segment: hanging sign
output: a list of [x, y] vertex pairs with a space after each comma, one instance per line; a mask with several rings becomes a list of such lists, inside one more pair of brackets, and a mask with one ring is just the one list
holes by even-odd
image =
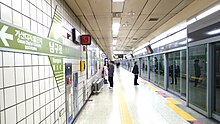
[[91, 36], [89, 35], [81, 35], [80, 38], [82, 46], [83, 45], [91, 45]]

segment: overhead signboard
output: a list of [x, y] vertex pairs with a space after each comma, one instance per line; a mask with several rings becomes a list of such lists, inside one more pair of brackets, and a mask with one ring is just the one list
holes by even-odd
[[64, 45], [61, 43], [51, 39], [41, 37], [33, 33], [23, 30], [11, 25], [4, 22], [0, 21], [0, 47], [4, 48], [20, 50], [26, 51], [35, 52], [46, 54], [59, 55], [64, 56], [79, 57], [80, 54], [78, 49], [76, 48], [78, 47], [71, 47]]
[[83, 45], [91, 45], [91, 36], [89, 35], [81, 35], [80, 38], [82, 46]]
[[72, 39], [74, 43], [79, 44], [80, 40], [80, 33], [77, 29], [73, 28], [72, 31]]

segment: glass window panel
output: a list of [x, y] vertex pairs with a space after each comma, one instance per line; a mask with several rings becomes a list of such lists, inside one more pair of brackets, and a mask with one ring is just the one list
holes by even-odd
[[8, 7], [4, 5], [1, 5], [1, 19], [10, 23], [12, 23], [12, 9], [11, 9]]
[[199, 45], [201, 46], [190, 47], [189, 50], [189, 71], [189, 103], [190, 103], [204, 110], [207, 110], [207, 86], [206, 77], [207, 79], [206, 70], [206, 65], [207, 59], [206, 57], [207, 53], [207, 49], [206, 45]]
[[177, 52], [169, 53], [168, 56], [168, 66], [169, 70], [168, 68], [169, 78], [168, 89], [172, 90], [178, 93], [180, 93], [180, 77], [179, 79], [180, 71], [180, 53], [179, 51]]
[[181, 96], [186, 97], [186, 50], [182, 50], [181, 52], [180, 50], [180, 67], [179, 65], [180, 69], [179, 78], [180, 78]]
[[141, 63], [140, 67], [141, 65], [141, 76], [145, 79], [147, 80], [148, 79], [147, 66], [147, 56], [146, 58], [142, 58]]
[[215, 113], [220, 116], [220, 43], [216, 43], [218, 44], [215, 44], [214, 55], [214, 68], [213, 66], [214, 70], [214, 93], [215, 91], [214, 96], [214, 113]]
[[159, 72], [158, 67], [158, 57], [156, 56], [154, 56], [153, 61], [153, 70], [155, 77], [153, 78], [155, 78], [154, 82], [157, 83], [158, 83], [158, 70]]
[[163, 87], [164, 87], [164, 62], [163, 53], [162, 55], [158, 55], [158, 84]]
[[13, 11], [13, 24], [18, 26], [21, 27], [22, 27], [22, 15], [19, 13], [15, 11]]
[[157, 69], [155, 63], [157, 60], [158, 59], [154, 56], [151, 56], [150, 59], [150, 81], [154, 83], [156, 83], [156, 77], [155, 79]]

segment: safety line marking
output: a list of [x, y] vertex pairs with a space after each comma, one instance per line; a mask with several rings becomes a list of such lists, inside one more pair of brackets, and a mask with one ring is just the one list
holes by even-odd
[[165, 99], [167, 99], [174, 104], [182, 104], [182, 103], [171, 97], [167, 98]]
[[168, 106], [174, 111], [186, 120], [189, 121], [196, 121], [197, 119], [192, 116], [180, 108], [174, 104], [170, 102], [166, 102], [164, 103]]
[[146, 84], [147, 88], [148, 87], [154, 91], [160, 91], [158, 89], [149, 84]]
[[121, 83], [118, 79], [117, 82], [119, 82], [118, 85], [119, 83], [118, 88], [118, 92], [119, 98], [118, 96], [119, 100], [119, 106], [120, 114], [121, 124], [132, 124], [132, 119], [131, 119], [127, 104], [126, 103], [124, 96], [121, 89]]
[[164, 93], [151, 85], [147, 83], [144, 83], [144, 85], [145, 85], [149, 88], [156, 92], [162, 96], [164, 96], [162, 97], [166, 99], [169, 101], [164, 103], [169, 107], [175, 112], [191, 124], [204, 124], [192, 116], [188, 113], [183, 110], [176, 105], [178, 104], [182, 104], [182, 103], [173, 98], [169, 96], [165, 93]]

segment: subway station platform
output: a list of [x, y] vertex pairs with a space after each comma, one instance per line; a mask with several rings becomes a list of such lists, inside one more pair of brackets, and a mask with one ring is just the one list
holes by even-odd
[[135, 86], [133, 84], [133, 74], [124, 69], [120, 67], [121, 68], [115, 68], [114, 79], [114, 85], [113, 89], [109, 89], [109, 84], [104, 84], [103, 88], [99, 94], [92, 95], [78, 116], [74, 123], [77, 124], [214, 124], [218, 123], [211, 119], [209, 119], [197, 112], [186, 106], [186, 102], [178, 97], [175, 96], [140, 78], [138, 80], [139, 85]]

